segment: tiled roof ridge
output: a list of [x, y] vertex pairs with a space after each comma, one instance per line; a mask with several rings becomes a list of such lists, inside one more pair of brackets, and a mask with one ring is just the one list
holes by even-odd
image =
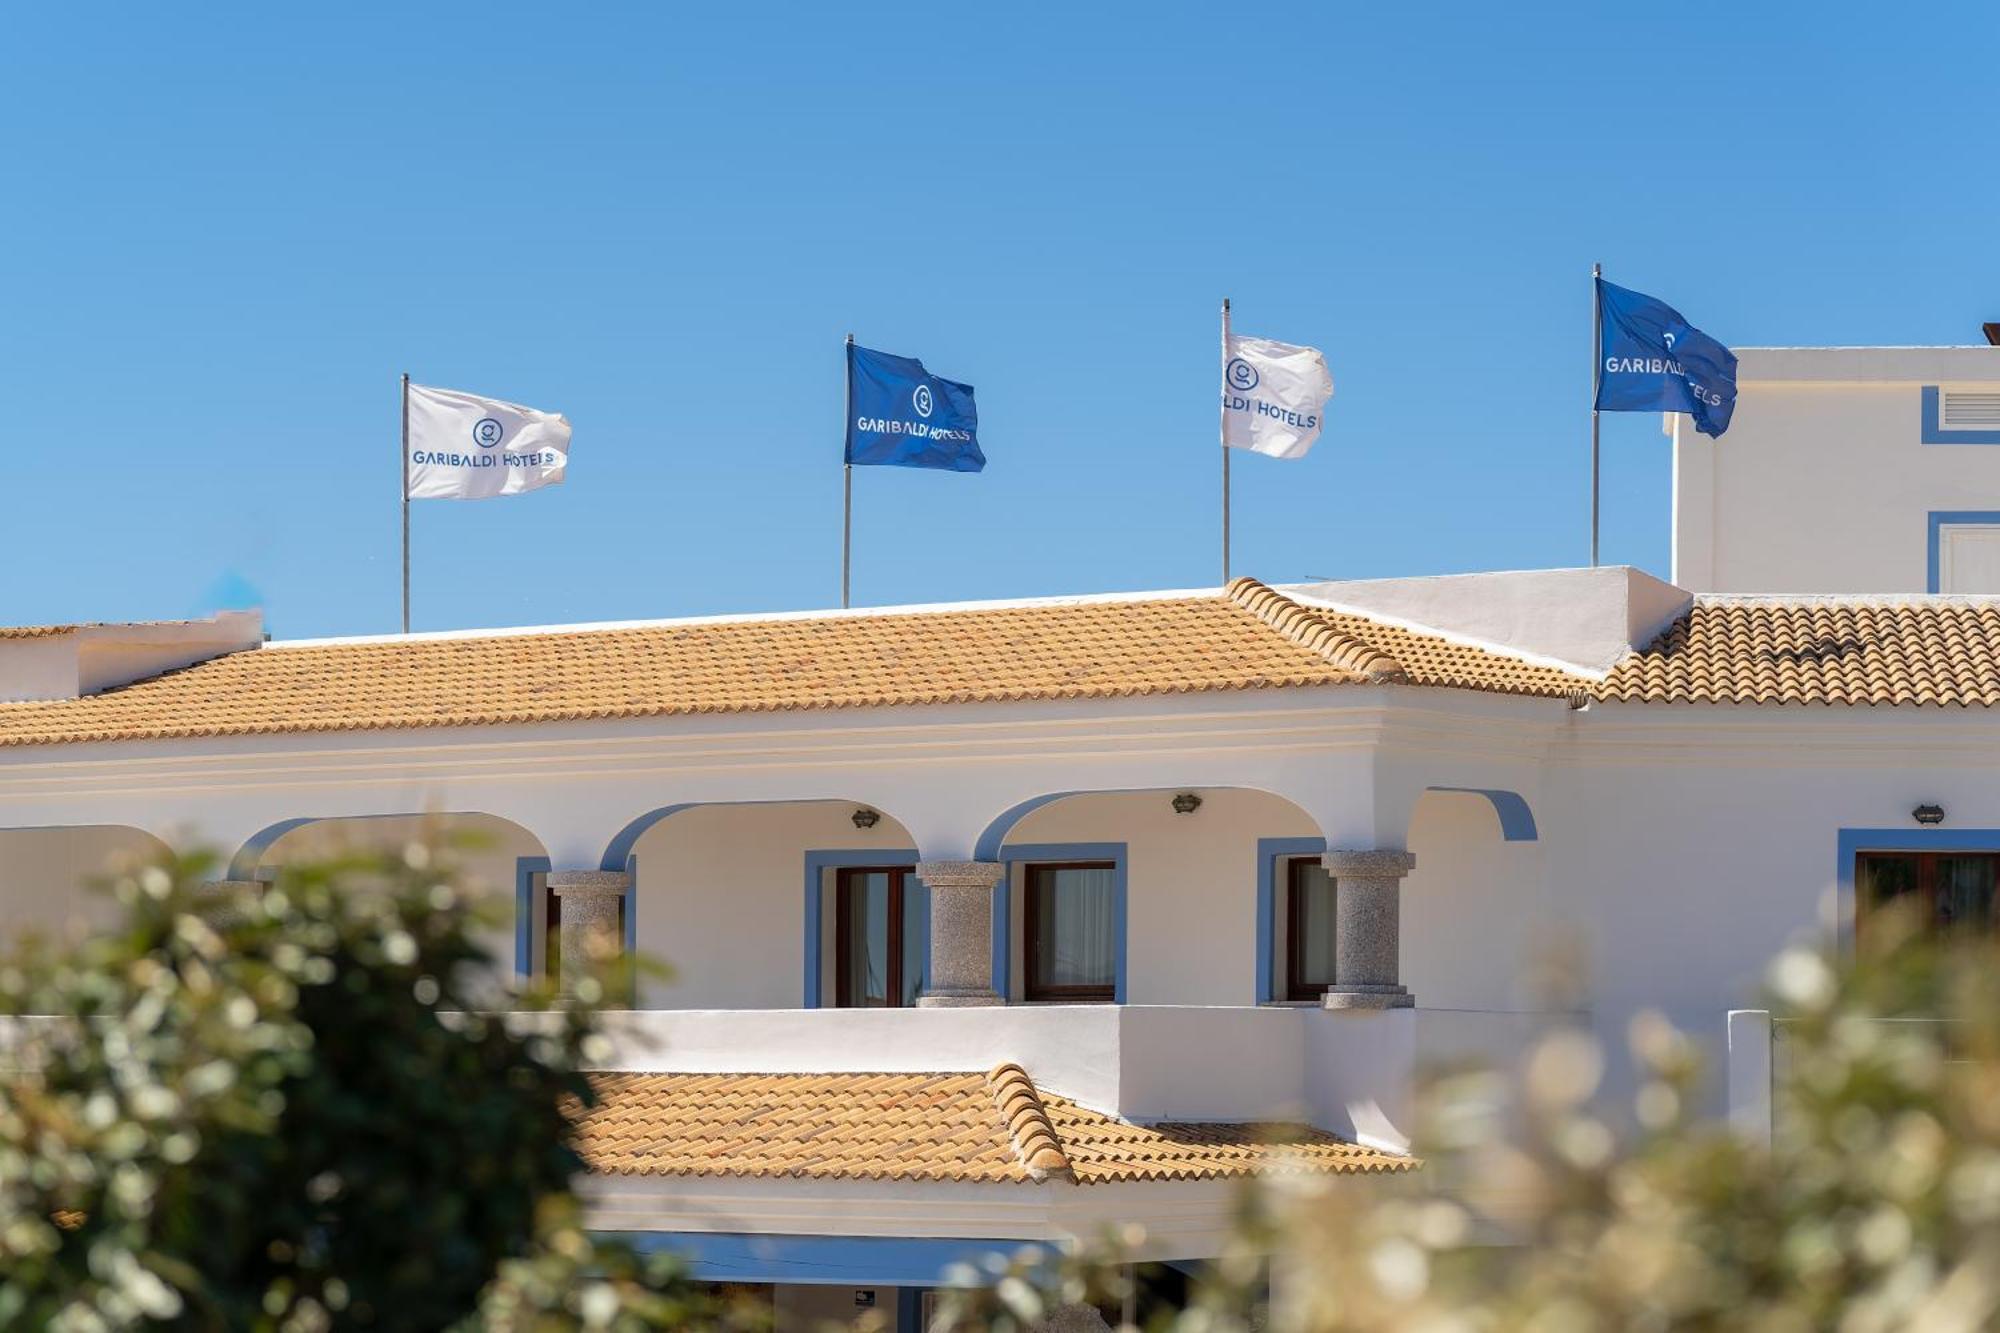
[[1050, 1179], [1075, 1180], [1074, 1173], [1032, 1080], [1019, 1064], [1009, 1062], [997, 1065], [987, 1075], [987, 1083], [1016, 1154], [1030, 1177], [1037, 1181]]
[[1309, 607], [1246, 575], [1229, 582], [1224, 596], [1274, 630], [1329, 663], [1373, 684], [1408, 683], [1409, 674], [1400, 661], [1361, 639], [1335, 628]]
[[1854, 594], [1838, 593], [1702, 593], [1693, 595], [1691, 606], [1696, 607], [1728, 607], [1732, 606], [1813, 609], [1890, 609], [1904, 607], [1941, 607], [1954, 606], [1989, 607], [2000, 606], [2000, 594], [1887, 592]]

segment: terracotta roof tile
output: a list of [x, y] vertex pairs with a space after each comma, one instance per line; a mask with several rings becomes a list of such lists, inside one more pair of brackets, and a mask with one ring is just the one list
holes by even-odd
[[1578, 679], [1468, 647], [1302, 606], [1246, 578], [1217, 595], [398, 640], [250, 649], [84, 698], [0, 704], [0, 745], [538, 722], [692, 714], [1130, 696], [1396, 680], [1561, 693], [1576, 687]]
[[2000, 703], [2000, 603], [1947, 599], [1895, 602], [1702, 598], [1643, 652], [1628, 656], [1593, 693], [1603, 699], [1638, 702], [1991, 706]]
[[[354, 731], [722, 713], [1029, 700], [1090, 699], [1191, 692], [1374, 683], [1625, 701], [1980, 705], [2000, 704], [2000, 604], [1942, 599], [1896, 603], [1703, 599], [1644, 652], [1632, 653], [1602, 681], [1350, 613], [1305, 604], [1250, 579], [1239, 579], [1220, 594], [310, 645], [245, 650], [80, 699], [0, 703], [0, 746], [280, 733]], [[43, 627], [14, 634], [61, 633], [64, 627]]]
[[601, 1103], [581, 1119], [578, 1147], [593, 1170], [616, 1175], [963, 1181], [1011, 1183], [1069, 1179], [1081, 1184], [1121, 1181], [1227, 1179], [1275, 1169], [1335, 1173], [1395, 1172], [1417, 1167], [1416, 1160], [1370, 1150], [1307, 1127], [1242, 1124], [1134, 1125], [1039, 1092], [1019, 1065], [1003, 1065], [988, 1074], [604, 1074], [592, 1076]]

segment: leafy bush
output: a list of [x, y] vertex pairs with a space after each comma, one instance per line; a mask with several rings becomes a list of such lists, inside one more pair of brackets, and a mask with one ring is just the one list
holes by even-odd
[[0, 1088], [0, 1327], [83, 1331], [140, 1326], [203, 1330], [668, 1328], [742, 1321], [743, 1312], [713, 1309], [669, 1264], [594, 1242], [580, 1229], [572, 1119], [592, 1100], [584, 1066], [606, 1048], [598, 1026], [602, 982], [587, 979], [559, 1006], [540, 993], [515, 1001], [547, 1009], [528, 1023], [480, 1013], [497, 965], [480, 940], [490, 922], [468, 898], [447, 852], [423, 842], [396, 856], [359, 852], [283, 869], [266, 891], [204, 889], [205, 857], [147, 866], [114, 881], [120, 924], [70, 949], [29, 942], [0, 968], [0, 1014], [11, 1016]]

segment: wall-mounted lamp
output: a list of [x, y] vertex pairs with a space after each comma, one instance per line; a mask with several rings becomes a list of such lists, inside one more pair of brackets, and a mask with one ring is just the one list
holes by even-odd
[[1917, 824], [1927, 826], [1941, 825], [1945, 818], [1945, 811], [1942, 806], [1932, 803], [1918, 805], [1910, 814]]
[[1171, 804], [1175, 813], [1183, 815], [1191, 814], [1201, 806], [1202, 798], [1197, 794], [1190, 792], [1182, 792], [1175, 795], [1172, 799]]
[[880, 818], [879, 813], [866, 807], [862, 807], [854, 810], [851, 816], [852, 824], [859, 830], [865, 830], [873, 828], [878, 822]]

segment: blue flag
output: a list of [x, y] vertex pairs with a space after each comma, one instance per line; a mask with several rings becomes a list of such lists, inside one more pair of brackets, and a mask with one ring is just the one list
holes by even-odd
[[1610, 411], [1658, 410], [1690, 413], [1699, 432], [1718, 438], [1728, 427], [1736, 395], [1737, 358], [1725, 346], [1689, 324], [1676, 310], [1652, 297], [1607, 283], [1597, 279], [1599, 306], [1599, 376], [1595, 407]]
[[844, 460], [851, 465], [887, 465], [978, 472], [986, 465], [976, 437], [977, 419], [973, 387], [934, 376], [917, 359], [894, 356], [850, 343], [848, 347], [848, 417]]

